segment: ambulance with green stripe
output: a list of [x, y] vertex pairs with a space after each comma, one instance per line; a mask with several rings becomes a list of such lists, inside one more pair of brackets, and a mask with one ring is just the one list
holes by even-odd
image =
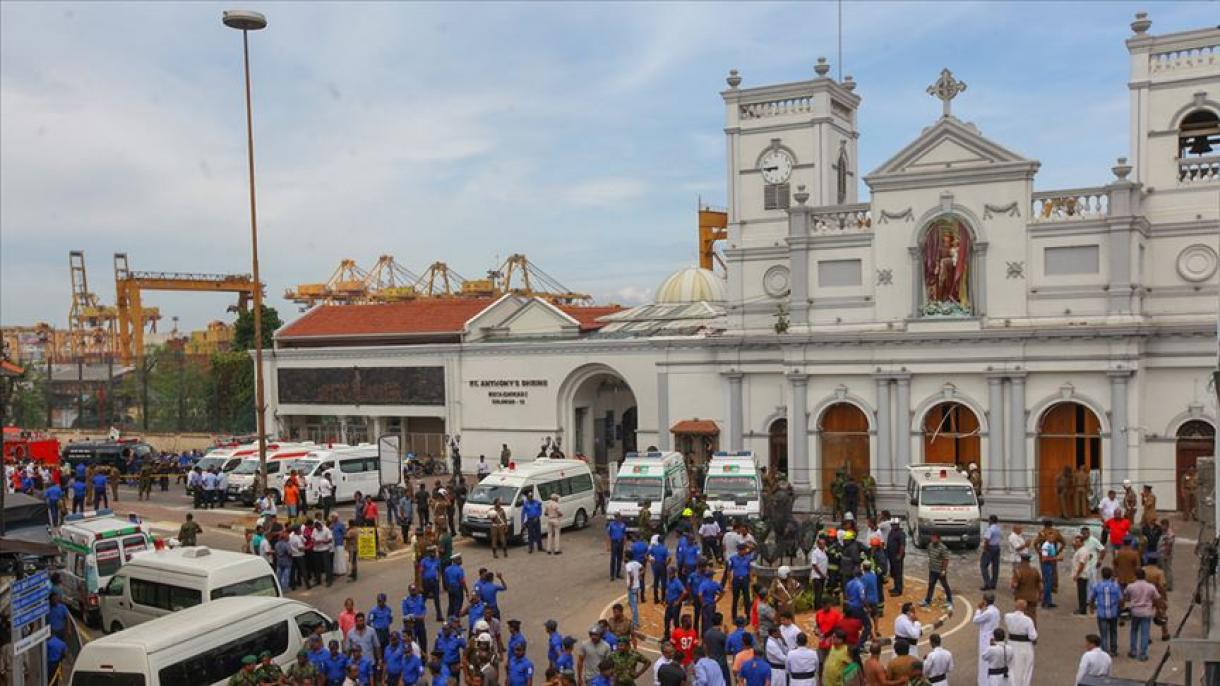
[[108, 584], [111, 576], [137, 552], [154, 549], [154, 539], [147, 527], [116, 516], [107, 508], [87, 515], [77, 514], [68, 515], [52, 540], [62, 553], [64, 568], [60, 571], [64, 602], [71, 608], [77, 610], [89, 626], [100, 626], [101, 617], [98, 590]]

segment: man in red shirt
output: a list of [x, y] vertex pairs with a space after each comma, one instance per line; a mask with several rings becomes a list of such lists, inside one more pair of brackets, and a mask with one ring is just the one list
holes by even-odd
[[1108, 532], [1108, 539], [1115, 550], [1120, 548], [1131, 527], [1131, 521], [1123, 516], [1117, 515], [1104, 522]]
[[843, 617], [842, 613], [833, 604], [829, 598], [824, 598], [821, 606], [815, 613], [814, 617], [816, 630], [819, 637], [818, 649], [823, 659], [831, 647], [831, 640], [834, 629]]
[[670, 639], [683, 666], [689, 666], [693, 661], [693, 655], [694, 649], [698, 642], [697, 634], [693, 628], [692, 618], [690, 614], [683, 614], [680, 621], [680, 626], [672, 631]]

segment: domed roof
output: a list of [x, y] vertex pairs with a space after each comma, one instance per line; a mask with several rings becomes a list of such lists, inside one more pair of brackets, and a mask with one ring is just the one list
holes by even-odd
[[726, 280], [709, 270], [697, 267], [689, 267], [672, 274], [662, 283], [657, 292], [655, 302], [659, 304], [672, 304], [706, 302], [724, 302], [727, 298]]

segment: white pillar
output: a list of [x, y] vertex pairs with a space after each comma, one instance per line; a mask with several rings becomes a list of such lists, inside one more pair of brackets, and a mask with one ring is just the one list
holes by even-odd
[[1025, 381], [1024, 374], [1010, 376], [1009, 423], [1010, 448], [1008, 468], [1011, 475], [1009, 482], [1012, 490], [1027, 494], [1030, 489], [1029, 469], [1026, 458], [1025, 397]]
[[1109, 461], [1111, 466], [1110, 481], [1116, 483], [1126, 479], [1133, 479], [1128, 459], [1128, 428], [1129, 424], [1128, 409], [1128, 382], [1132, 374], [1132, 370], [1112, 370], [1107, 373], [1110, 380], [1111, 400], [1111, 453]]
[[891, 432], [892, 426], [890, 402], [890, 385], [891, 379], [887, 377], [876, 377], [877, 407], [877, 458], [874, 472], [878, 475], [877, 481], [881, 486], [888, 486], [894, 484], [896, 480], [893, 457], [891, 449]]
[[[671, 449], [669, 407], [668, 371], [657, 371], [657, 446], [660, 451], [667, 451]], [[568, 450], [575, 451], [580, 450], [581, 446], [570, 446]]]
[[911, 464], [910, 397], [910, 376], [901, 376], [896, 379], [897, 387], [895, 415], [896, 419], [896, 431], [895, 435], [897, 464], [894, 470], [894, 483], [905, 483], [907, 477], [898, 475], [900, 471], [904, 471]]
[[744, 449], [743, 438], [743, 372], [730, 372], [725, 375], [728, 381], [729, 401], [729, 433], [727, 451], [740, 451]]
[[798, 499], [808, 496], [813, 485], [810, 476], [808, 453], [809, 429], [809, 418], [807, 404], [807, 374], [790, 372], [787, 376], [791, 387], [792, 402], [789, 411], [790, 438], [789, 443], [789, 478], [796, 492]]
[[988, 423], [988, 441], [987, 462], [981, 467], [986, 489], [1008, 490], [1008, 482], [1004, 459], [1004, 443], [1005, 427], [1003, 401], [1003, 377], [998, 375], [989, 375], [987, 379], [989, 404], [987, 411]]

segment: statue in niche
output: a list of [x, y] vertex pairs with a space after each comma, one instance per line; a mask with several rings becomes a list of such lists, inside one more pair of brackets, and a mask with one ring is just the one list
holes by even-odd
[[934, 221], [925, 234], [922, 250], [925, 299], [922, 313], [927, 316], [971, 316], [970, 270], [971, 238], [969, 231], [961, 221], [952, 217], [943, 217]]

